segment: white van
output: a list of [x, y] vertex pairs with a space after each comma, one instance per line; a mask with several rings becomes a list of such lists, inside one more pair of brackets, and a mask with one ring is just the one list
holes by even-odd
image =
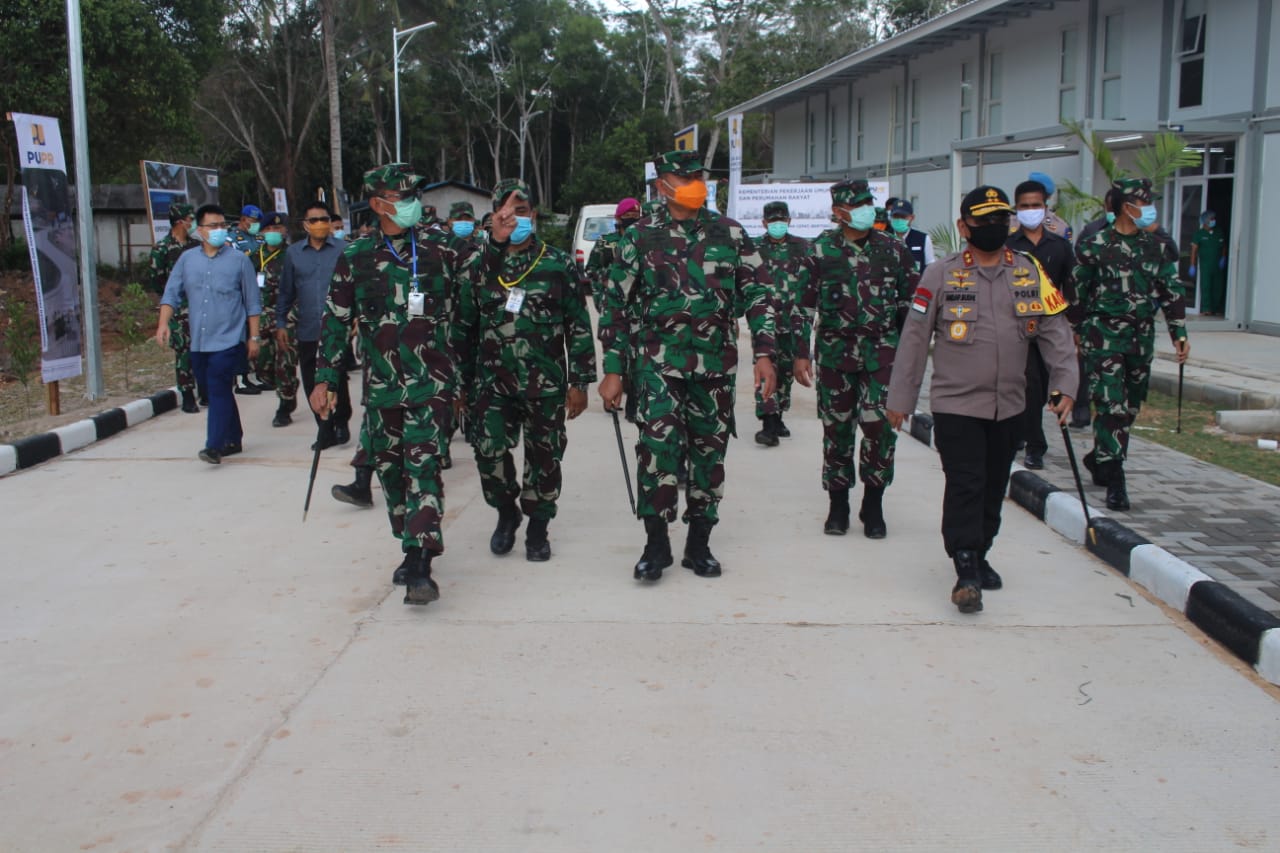
[[573, 242], [574, 256], [580, 268], [584, 268], [589, 258], [591, 251], [599, 237], [615, 230], [614, 212], [617, 206], [610, 204], [584, 205], [580, 212], [575, 226]]

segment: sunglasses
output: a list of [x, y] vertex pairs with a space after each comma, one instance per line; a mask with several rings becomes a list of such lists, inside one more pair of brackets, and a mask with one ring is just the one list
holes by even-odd
[[305, 223], [311, 224], [324, 223], [328, 223], [332, 221], [327, 217], [314, 217], [312, 218], [307, 218], [302, 221]]

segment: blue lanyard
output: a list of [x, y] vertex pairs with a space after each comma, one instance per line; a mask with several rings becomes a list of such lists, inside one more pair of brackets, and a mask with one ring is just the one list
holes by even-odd
[[[411, 229], [405, 232], [408, 236], [411, 252], [412, 275], [411, 288], [415, 294], [419, 291], [417, 267], [418, 258], [417, 257], [416, 240]], [[389, 251], [396, 257], [398, 261], [402, 260], [400, 255], [393, 247], [389, 238], [384, 235], [384, 240]]]

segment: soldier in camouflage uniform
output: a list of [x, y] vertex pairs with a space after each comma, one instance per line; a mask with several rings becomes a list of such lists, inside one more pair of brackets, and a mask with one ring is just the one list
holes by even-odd
[[[150, 254], [149, 262], [151, 287], [156, 293], [163, 293], [168, 277], [177, 259], [182, 252], [200, 245], [199, 241], [193, 238], [194, 207], [185, 203], [174, 203], [169, 209], [170, 232], [156, 244]], [[195, 394], [196, 384], [190, 357], [190, 341], [189, 314], [184, 300], [170, 322], [170, 345], [175, 355], [175, 378], [182, 397], [182, 411], [189, 413], [199, 412]]]
[[458, 201], [451, 205], [447, 227], [450, 234], [450, 245], [463, 264], [477, 250], [480, 244], [476, 230], [476, 219], [473, 206], [469, 201]]
[[1126, 511], [1130, 507], [1123, 470], [1131, 427], [1146, 397], [1154, 348], [1154, 322], [1157, 309], [1163, 311], [1180, 364], [1189, 356], [1184, 297], [1175, 264], [1165, 257], [1160, 239], [1147, 230], [1157, 219], [1149, 180], [1125, 178], [1114, 186], [1119, 191], [1113, 199], [1114, 223], [1077, 245], [1076, 294], [1084, 315], [1079, 334], [1094, 408], [1094, 449], [1083, 459], [1098, 484], [1107, 486], [1107, 508]]
[[645, 523], [648, 543], [634, 570], [635, 579], [655, 581], [672, 561], [667, 525], [677, 519], [677, 463], [687, 447], [690, 463], [684, 519], [690, 526], [682, 564], [704, 578], [718, 576], [722, 568], [708, 547], [723, 491], [725, 450], [734, 429], [734, 382], [738, 363], [737, 340], [732, 332], [734, 317], [745, 314], [753, 336], [754, 382], [767, 398], [775, 391], [775, 315], [768, 273], [756, 247], [738, 223], [704, 208], [707, 189], [698, 152], [671, 151], [656, 158], [657, 186], [667, 205], [622, 234], [610, 272], [600, 325], [605, 375], [599, 391], [606, 408], [617, 408], [623, 395], [622, 374], [627, 352], [633, 354], [640, 436], [637, 446], [638, 514]]
[[[291, 413], [296, 410], [298, 384], [298, 359], [296, 334], [297, 304], [289, 311], [287, 327], [264, 337], [254, 366], [258, 377], [274, 387], [278, 400], [278, 408], [272, 422], [272, 427], [284, 427], [291, 423]], [[257, 273], [264, 316], [275, 318], [281, 275], [284, 268], [287, 231], [287, 221], [284, 214], [273, 212], [264, 215], [262, 234], [263, 243], [250, 257]]]
[[757, 246], [773, 281], [773, 293], [777, 315], [776, 328], [777, 356], [775, 362], [777, 377], [777, 392], [766, 400], [756, 388], [756, 415], [762, 422], [762, 428], [755, 436], [755, 441], [764, 446], [776, 446], [781, 439], [792, 435], [782, 416], [790, 409], [793, 364], [797, 357], [809, 358], [807, 338], [802, 344], [796, 332], [800, 327], [799, 304], [810, 280], [809, 258], [811, 245], [806, 239], [788, 234], [790, 221], [789, 208], [785, 202], [776, 201], [765, 204], [763, 220], [767, 235], [758, 242]]
[[[839, 226], [823, 232], [814, 242], [812, 252], [813, 277], [801, 303], [806, 315], [800, 334], [807, 349], [814, 315], [817, 319], [818, 412], [824, 426], [822, 486], [828, 491], [830, 508], [823, 532], [843, 536], [849, 527], [849, 490], [860, 475], [864, 493], [859, 514], [867, 538], [878, 539], [888, 535], [882, 505], [884, 490], [893, 480], [896, 433], [886, 425], [885, 403], [899, 335], [919, 278], [911, 251], [898, 239], [874, 229], [877, 214], [867, 181], [841, 181], [831, 187], [833, 217]], [[813, 379], [810, 361], [803, 357], [796, 362], [796, 379], [807, 386]], [[862, 431], [856, 466], [854, 460], [855, 426]]]
[[[464, 387], [474, 392], [468, 400], [470, 436], [486, 502], [498, 511], [498, 522], [490, 540], [491, 552], [501, 555], [510, 552], [523, 514], [529, 517], [525, 542], [527, 560], [541, 562], [551, 558], [546, 528], [555, 514], [561, 487], [561, 465], [566, 445], [565, 418], [574, 419], [586, 408], [586, 386], [596, 380], [595, 347], [583, 291], [582, 275], [571, 255], [542, 241], [533, 231], [535, 215], [528, 186], [517, 178], [500, 181], [493, 191], [495, 217], [492, 238], [483, 251], [476, 274], [462, 288], [454, 340]], [[512, 452], [523, 433], [523, 479], [517, 479]]]
[[[607, 283], [609, 268], [613, 262], [614, 252], [624, 230], [640, 220], [640, 204], [635, 198], [625, 198], [619, 202], [615, 209], [615, 231], [601, 235], [591, 250], [585, 270], [591, 289], [591, 295], [598, 314], [603, 311], [603, 293]], [[636, 415], [636, 398], [632, 391], [632, 381], [629, 368], [630, 358], [626, 357], [623, 364], [623, 377], [625, 401], [625, 418], [634, 424]]]
[[443, 232], [420, 227], [421, 205], [416, 195], [424, 180], [404, 164], [391, 164], [367, 172], [362, 183], [379, 224], [370, 235], [348, 245], [337, 262], [324, 311], [315, 386], [310, 398], [312, 409], [322, 418], [328, 415], [335, 401], [328, 388], [341, 379], [342, 363], [353, 325], [358, 327], [361, 351], [368, 368], [366, 427], [361, 436], [375, 465], [386, 500], [392, 530], [406, 556], [392, 581], [406, 581], [405, 604], [427, 604], [440, 596], [431, 574], [431, 560], [445, 549], [440, 528], [445, 505], [439, 460], [448, 442], [447, 428], [455, 398], [457, 369], [450, 341], [456, 283], [455, 261]]
[[[252, 259], [263, 244], [261, 230], [264, 213], [258, 206], [250, 204], [243, 207], [237, 223], [228, 229], [227, 244]], [[246, 359], [242, 361], [235, 385], [235, 393], [243, 395], [257, 395], [270, 388], [256, 373], [255, 366]]]

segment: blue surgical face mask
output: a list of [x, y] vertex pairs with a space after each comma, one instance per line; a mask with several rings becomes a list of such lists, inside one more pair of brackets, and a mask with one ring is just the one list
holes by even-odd
[[336, 240], [341, 241], [345, 239], [346, 233], [343, 228], [340, 227], [335, 229], [332, 233], [333, 238]]
[[260, 223], [254, 222], [249, 225], [248, 229], [248, 233], [252, 236], [256, 236], [259, 232], [261, 228]]
[[1108, 225], [1114, 224], [1116, 218], [1116, 214], [1110, 210], [1105, 213], [1106, 222], [1107, 220]]
[[454, 234], [461, 238], [467, 238], [473, 234], [475, 227], [475, 222], [468, 220], [458, 220], [452, 223], [451, 229]]
[[516, 225], [510, 236], [510, 243], [515, 244], [521, 244], [530, 237], [533, 231], [533, 221], [531, 217], [516, 216]]
[[275, 231], [268, 231], [263, 236], [266, 245], [270, 247], [278, 247], [283, 243], [284, 237], [283, 233]]
[[1134, 224], [1140, 229], [1144, 229], [1155, 223], [1157, 219], [1157, 210], [1155, 206], [1150, 204], [1140, 206], [1141, 215], [1134, 220]]
[[214, 248], [220, 248], [226, 243], [228, 232], [226, 228], [212, 229], [208, 234], [206, 240], [209, 245]]
[[774, 239], [783, 239], [788, 233], [789, 227], [787, 222], [781, 221], [774, 221], [767, 224], [767, 231], [770, 237]]
[[872, 229], [875, 223], [875, 218], [876, 214], [874, 206], [869, 204], [853, 208], [849, 211], [847, 222], [850, 228], [856, 231], [867, 231]]

